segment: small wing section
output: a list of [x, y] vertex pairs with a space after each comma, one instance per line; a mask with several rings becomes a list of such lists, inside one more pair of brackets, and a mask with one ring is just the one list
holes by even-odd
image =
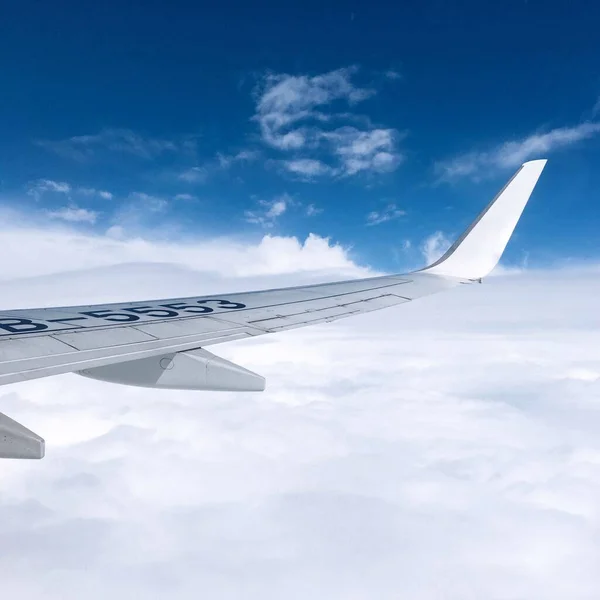
[[479, 216], [440, 259], [428, 267], [424, 271], [433, 274], [470, 279], [479, 279], [488, 275], [498, 263], [540, 176], [546, 164], [547, 160], [534, 160], [524, 164]]

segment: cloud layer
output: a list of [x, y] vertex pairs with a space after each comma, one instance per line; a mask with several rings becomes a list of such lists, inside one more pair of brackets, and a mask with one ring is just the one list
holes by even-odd
[[[398, 594], [422, 600], [481, 598], [595, 599], [600, 584], [598, 535], [600, 482], [600, 352], [597, 305], [600, 278], [592, 271], [566, 271], [497, 278], [405, 306], [332, 324], [218, 347], [213, 350], [268, 377], [268, 391], [260, 395], [168, 392], [114, 386], [69, 375], [0, 388], [0, 409], [47, 437], [48, 454], [41, 463], [2, 462], [0, 571], [5, 595], [32, 599], [197, 598], [199, 589], [210, 598], [398, 598]], [[195, 246], [88, 237], [66, 232], [3, 232], [3, 237], [14, 251], [2, 288], [3, 306], [12, 307], [46, 300], [50, 303], [149, 297], [288, 284], [350, 271], [361, 273], [343, 250], [315, 237], [302, 245], [291, 239], [266, 237], [259, 246], [235, 245], [218, 240]]]

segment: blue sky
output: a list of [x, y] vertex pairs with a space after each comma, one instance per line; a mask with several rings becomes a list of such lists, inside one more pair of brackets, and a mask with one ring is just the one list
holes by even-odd
[[600, 8], [591, 2], [544, 2], [516, 0], [500, 3], [426, 1], [418, 3], [303, 2], [293, 6], [237, 2], [218, 5], [188, 2], [63, 2], [51, 4], [25, 1], [4, 7], [0, 30], [0, 197], [9, 219], [91, 230], [102, 235], [197, 239], [225, 236], [254, 240], [268, 234], [304, 238], [311, 232], [350, 247], [358, 262], [393, 271], [421, 263], [425, 243], [454, 236], [476, 215], [523, 160], [544, 156], [551, 159], [506, 256], [506, 263], [536, 265], [598, 259], [600, 126], [600, 41], [596, 30]]

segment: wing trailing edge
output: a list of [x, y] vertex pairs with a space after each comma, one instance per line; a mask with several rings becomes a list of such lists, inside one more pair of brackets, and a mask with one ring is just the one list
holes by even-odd
[[474, 280], [482, 278], [489, 274], [498, 263], [507, 245], [547, 161], [543, 159], [525, 162], [492, 201], [440, 259], [422, 271], [432, 274]]

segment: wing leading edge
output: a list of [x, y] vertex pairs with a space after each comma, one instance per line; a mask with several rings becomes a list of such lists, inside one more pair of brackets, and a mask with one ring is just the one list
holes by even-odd
[[[232, 373], [226, 365], [193, 355], [185, 360], [173, 361], [174, 356], [206, 346], [335, 320], [400, 304], [482, 278], [488, 274], [497, 264], [545, 165], [545, 159], [525, 163], [500, 192], [442, 258], [424, 269], [413, 273], [297, 287], [203, 297], [180, 298], [116, 304], [4, 311], [0, 313], [0, 385], [68, 372], [84, 372], [85, 376], [140, 385], [151, 385], [160, 379], [163, 387], [182, 387], [199, 389], [227, 389], [227, 381], [218, 381], [210, 388], [202, 387], [203, 378], [189, 377], [182, 368], [181, 377], [186, 383], [180, 385], [174, 374], [161, 378], [160, 371], [147, 377], [139, 376], [139, 368], [163, 368], [174, 363], [196, 368], [201, 363], [208, 370], [212, 364], [213, 373]], [[126, 369], [106, 368], [118, 363], [129, 363], [138, 375], [127, 380]], [[239, 373], [232, 389], [239, 389]]]

